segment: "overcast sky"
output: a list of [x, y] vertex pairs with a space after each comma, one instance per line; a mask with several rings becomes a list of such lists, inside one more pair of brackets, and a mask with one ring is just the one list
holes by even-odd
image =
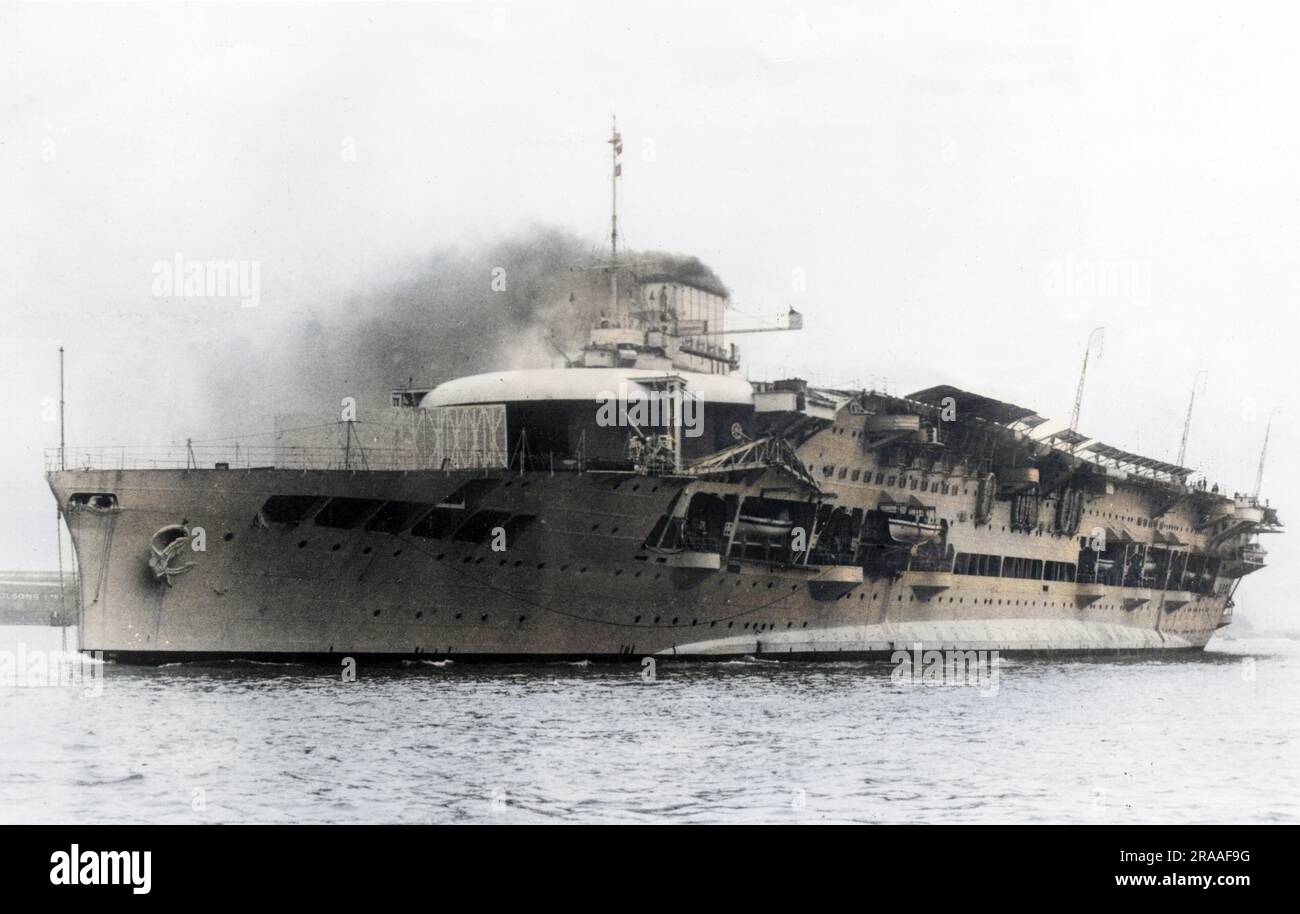
[[[1264, 489], [1288, 520], [1300, 520], [1295, 476], [1300, 228], [1298, 8], [1286, 3], [544, 3], [516, 4], [208, 6], [0, 6], [0, 377], [8, 405], [1, 469], [0, 567], [51, 567], [55, 508], [41, 477], [41, 449], [58, 444], [46, 399], [57, 395], [56, 346], [68, 347], [69, 439], [76, 443], [166, 442], [205, 435], [203, 403], [221, 397], [221, 365], [249, 340], [297, 333], [314, 312], [402, 275], [435, 251], [488, 245], [540, 223], [562, 227], [597, 248], [608, 229], [608, 122], [616, 112], [626, 143], [621, 222], [628, 245], [695, 253], [718, 271], [744, 312], [774, 316], [792, 304], [807, 315], [802, 333], [739, 337], [751, 378], [797, 373], [823, 383], [888, 384], [897, 393], [948, 382], [1068, 419], [1087, 333], [1105, 325], [1104, 351], [1089, 376], [1081, 429], [1115, 445], [1173, 460], [1194, 374], [1209, 372], [1194, 419], [1187, 460], [1229, 490], [1252, 488], [1267, 414], [1278, 407]], [[259, 304], [154, 297], [152, 265], [175, 256], [256, 261], [261, 269]], [[1294, 536], [1270, 540], [1275, 567], [1246, 583], [1246, 603], [1293, 608], [1298, 550]], [[291, 410], [295, 392], [273, 391]]]

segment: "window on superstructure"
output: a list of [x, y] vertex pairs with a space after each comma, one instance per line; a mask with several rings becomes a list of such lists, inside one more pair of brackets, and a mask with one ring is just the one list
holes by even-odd
[[330, 499], [316, 515], [313, 522], [317, 525], [341, 529], [350, 529], [367, 517], [383, 504], [381, 500], [339, 497]]
[[503, 524], [506, 534], [508, 547], [513, 546], [522, 534], [534, 524], [537, 519], [537, 515], [527, 514], [517, 514], [512, 516]]
[[[473, 514], [457, 529], [453, 538], [459, 541], [478, 543], [485, 543], [492, 535], [493, 529], [500, 526], [504, 528], [506, 523], [510, 518], [510, 512], [495, 510], [483, 510]], [[507, 548], [511, 544], [507, 538]]]
[[430, 509], [431, 505], [412, 502], [398, 501], [385, 502], [383, 507], [366, 522], [365, 529], [370, 532], [390, 533], [397, 533], [413, 520], [423, 511]]
[[466, 511], [462, 508], [441, 507], [435, 509], [414, 525], [410, 531], [410, 535], [432, 538], [443, 538], [449, 535], [467, 516]]
[[1001, 569], [1001, 558], [995, 555], [964, 553], [958, 553], [954, 563], [954, 572], [958, 574], [988, 576], [999, 576]]
[[266, 521], [277, 523], [298, 523], [311, 516], [324, 500], [316, 496], [296, 496], [276, 495], [270, 497], [262, 507], [261, 514]]

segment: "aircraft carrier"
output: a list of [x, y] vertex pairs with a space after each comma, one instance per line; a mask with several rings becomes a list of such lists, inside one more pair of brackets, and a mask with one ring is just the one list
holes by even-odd
[[[1282, 529], [1277, 513], [1257, 495], [1219, 493], [1185, 467], [1107, 445], [1077, 430], [1026, 408], [946, 385], [897, 396], [878, 390], [820, 388], [798, 379], [753, 384], [742, 377], [726, 289], [707, 276], [620, 259], [615, 205], [609, 258], [595, 272], [609, 293], [580, 352], [565, 354], [565, 367], [477, 374], [424, 390], [394, 389], [391, 406], [360, 434], [350, 417], [338, 423], [339, 442], [281, 439], [271, 452], [214, 458], [189, 447], [173, 466], [158, 457], [60, 447], [47, 478], [74, 542], [78, 571], [79, 647], [127, 663], [196, 658], [576, 659], [765, 657], [823, 659], [889, 656], [898, 648], [1100, 653], [1200, 649], [1231, 617], [1236, 586], [1266, 563], [1259, 535]], [[615, 202], [622, 139], [612, 137]], [[798, 330], [803, 317], [792, 310], [780, 330]]]

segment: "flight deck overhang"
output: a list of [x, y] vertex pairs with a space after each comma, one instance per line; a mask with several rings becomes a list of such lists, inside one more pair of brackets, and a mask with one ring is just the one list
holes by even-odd
[[[661, 388], [665, 374], [664, 370], [613, 368], [576, 368], [515, 370], [473, 375], [448, 381], [434, 388], [421, 402], [422, 407], [429, 408], [441, 406], [542, 401], [599, 402], [615, 397], [621, 400], [653, 399]], [[753, 389], [747, 380], [729, 376], [676, 370], [672, 375], [681, 379], [686, 390], [706, 404], [753, 405]]]

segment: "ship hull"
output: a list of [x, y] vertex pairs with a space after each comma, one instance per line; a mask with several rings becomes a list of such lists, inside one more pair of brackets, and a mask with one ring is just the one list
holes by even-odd
[[[75, 544], [80, 576], [80, 647], [125, 663], [232, 658], [275, 660], [403, 659], [520, 660], [767, 657], [826, 660], [889, 656], [899, 649], [996, 650], [1007, 654], [1118, 653], [1202, 649], [1222, 620], [1227, 597], [1080, 584], [918, 572], [856, 580], [842, 568], [773, 565], [646, 549], [647, 535], [691, 480], [617, 473], [370, 472], [255, 469], [67, 471], [48, 476]], [[260, 511], [270, 496], [341, 497], [437, 504], [451, 498], [471, 479], [486, 480], [482, 506], [533, 522], [512, 542], [338, 528], [306, 523], [267, 523]], [[150, 544], [159, 530], [177, 524], [202, 532], [200, 546], [173, 561], [174, 574], [158, 574]], [[77, 493], [113, 493], [116, 508], [68, 507]]]

